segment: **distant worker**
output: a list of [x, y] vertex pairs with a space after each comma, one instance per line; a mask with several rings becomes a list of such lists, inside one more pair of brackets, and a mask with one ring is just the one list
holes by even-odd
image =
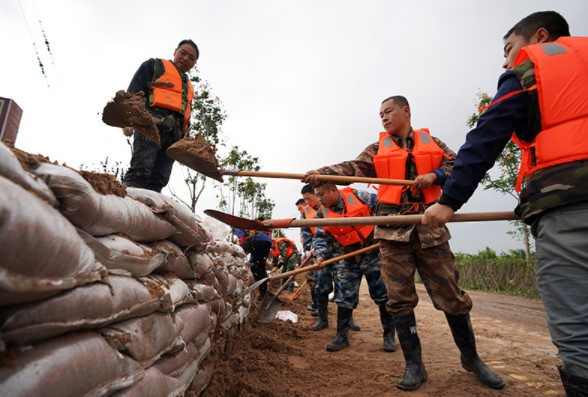
[[[255, 280], [258, 281], [267, 277], [266, 263], [272, 246], [272, 237], [267, 232], [257, 231], [249, 235], [243, 243], [242, 247], [245, 252], [251, 255], [250, 261], [253, 265], [251, 269]], [[262, 283], [259, 288], [260, 294], [258, 298], [261, 301], [267, 292], [267, 283]], [[262, 217], [257, 220], [263, 221]]]
[[306, 205], [305, 201], [301, 198], [302, 199], [298, 199], [295, 204], [296, 207], [302, 216], [304, 214]]
[[588, 98], [586, 91], [588, 84], [588, 37], [570, 36], [568, 22], [556, 11], [540, 11], [529, 15], [518, 22], [504, 36], [505, 73], [500, 76], [495, 99], [481, 116], [476, 127], [468, 133], [466, 143], [460, 148], [452, 172], [447, 180], [437, 204], [426, 210], [422, 222], [432, 227], [442, 227], [471, 197], [484, 175], [492, 166], [511, 138], [521, 149], [522, 158], [519, 176], [520, 203], [516, 210], [531, 229], [536, 241], [536, 263], [537, 285], [546, 310], [549, 330], [563, 365], [558, 367], [566, 396], [588, 396], [588, 250], [586, 250], [588, 209]]
[[149, 59], [142, 64], [136, 72], [128, 88], [129, 92], [143, 92], [145, 96], [145, 107], [152, 117], [159, 131], [160, 139], [160, 145], [141, 134], [130, 127], [123, 128], [125, 135], [133, 135], [133, 150], [130, 167], [124, 175], [123, 182], [125, 186], [149, 189], [159, 192], [168, 184], [174, 161], [166, 155], [166, 151], [171, 145], [187, 135], [190, 123], [191, 103], [194, 97], [194, 93], [192, 85], [187, 74], [195, 65], [199, 55], [198, 46], [191, 40], [182, 40], [175, 49], [173, 61], [156, 58]]
[[[389, 300], [387, 308], [392, 314], [406, 364], [404, 374], [396, 383], [396, 387], [402, 390], [416, 390], [428, 377], [421, 355], [421, 345], [414, 310], [419, 300], [415, 287], [415, 271], [419, 274], [436, 309], [443, 311], [456, 344], [461, 353], [460, 359], [462, 367], [475, 375], [480, 382], [489, 387], [499, 389], [505, 386], [503, 379], [482, 361], [477, 352], [474, 333], [470, 318], [472, 302], [468, 294], [459, 287], [455, 259], [448, 242], [451, 237], [448, 228], [433, 228], [420, 224], [405, 224], [401, 225], [376, 226], [375, 238], [379, 240], [382, 277], [386, 283]], [[411, 123], [411, 111], [407, 98], [399, 95], [386, 98], [380, 105], [379, 114], [384, 131], [380, 132], [378, 141], [368, 146], [356, 159], [306, 172], [305, 181], [317, 184], [316, 174], [327, 174], [414, 180], [410, 188], [398, 185], [380, 185], [378, 191], [378, 215], [421, 214], [439, 198], [442, 186], [451, 171], [455, 154], [439, 139], [430, 135], [427, 128], [413, 130]]]
[[[364, 276], [368, 285], [370, 296], [379, 309], [381, 323], [383, 330], [383, 349], [387, 352], [393, 352], [397, 350], [397, 346], [394, 340], [394, 327], [392, 315], [387, 311], [386, 306], [388, 299], [385, 283], [381, 277], [379, 255], [378, 248], [368, 252], [337, 262], [334, 266], [339, 284], [339, 291], [335, 298], [338, 309], [337, 314], [337, 335], [326, 347], [327, 351], [337, 351], [349, 346], [348, 333], [349, 325], [354, 309], [358, 306], [361, 280]], [[331, 183], [323, 183], [315, 186], [315, 193], [322, 207], [316, 214], [316, 218], [334, 218], [371, 216], [378, 203], [376, 194], [370, 193], [349, 188], [338, 190], [336, 186]], [[331, 256], [347, 254], [374, 243], [373, 233], [374, 225], [364, 226], [326, 226], [322, 228], [317, 227], [316, 233], [313, 239], [313, 246], [316, 258], [316, 264], [320, 264]], [[327, 248], [331, 243], [334, 247], [332, 251]]]
[[[273, 242], [271, 251], [273, 259], [272, 260], [274, 267], [279, 269], [284, 273], [294, 270], [300, 262], [300, 257], [298, 249], [293, 241], [287, 238], [276, 238]], [[288, 286], [288, 291], [292, 293], [296, 284], [292, 281]]]

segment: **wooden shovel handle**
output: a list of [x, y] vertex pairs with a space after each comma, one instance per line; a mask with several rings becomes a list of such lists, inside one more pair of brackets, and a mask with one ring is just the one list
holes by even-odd
[[323, 267], [339, 261], [345, 259], [361, 254], [371, 251], [379, 247], [379, 243], [376, 243], [367, 247], [333, 258], [324, 261], [318, 265], [312, 265], [297, 269], [284, 273], [268, 277], [268, 280], [274, 280], [289, 277], [294, 275]]
[[[413, 186], [413, 180], [402, 180], [378, 178], [347, 176], [331, 175], [317, 175], [319, 174], [313, 176], [322, 181], [345, 184], [358, 183], [365, 183], [391, 185], [406, 185]], [[285, 179], [295, 179], [302, 180], [306, 174], [294, 173], [268, 172], [262, 171], [232, 170], [223, 170], [221, 174], [229, 176], [240, 176], [259, 177]]]

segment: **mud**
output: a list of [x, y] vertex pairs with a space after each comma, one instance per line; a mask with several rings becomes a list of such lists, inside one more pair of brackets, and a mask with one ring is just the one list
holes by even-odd
[[530, 397], [543, 396], [564, 397], [556, 367], [558, 361], [546, 327], [544, 310], [541, 301], [468, 291], [475, 304], [471, 314], [480, 357], [504, 378], [506, 385], [503, 390], [493, 390], [482, 385], [461, 367], [458, 353], [443, 313], [435, 310], [422, 285], [416, 286], [421, 300], [415, 311], [422, 345], [423, 358], [430, 378], [415, 392], [402, 392], [393, 385], [405, 368], [402, 352], [387, 353], [382, 350], [382, 332], [377, 308], [370, 299], [366, 283], [361, 286], [360, 304], [354, 312], [354, 319], [363, 328], [358, 332], [350, 332], [350, 347], [335, 353], [326, 352], [325, 346], [335, 335], [336, 309], [334, 304], [329, 304], [329, 329], [317, 332], [309, 330], [315, 320], [306, 309], [309, 299], [308, 288], [293, 302], [286, 299], [288, 293], [281, 294], [282, 310], [290, 310], [298, 314], [300, 320], [296, 325], [276, 319], [268, 324], [257, 324], [254, 312], [242, 331], [232, 336], [220, 351], [216, 351], [215, 372], [212, 382], [202, 396], [207, 397], [233, 396], [244, 397], [262, 396], [271, 397], [408, 396], [412, 397], [429, 396], [484, 397], [497, 396]]
[[170, 146], [166, 152], [169, 157], [200, 173], [222, 182], [222, 176], [217, 158], [215, 157], [216, 148], [201, 135], [197, 134], [192, 138], [186, 138], [179, 141]]
[[145, 108], [145, 98], [142, 92], [136, 93], [132, 93], [121, 90], [115, 93], [114, 99], [107, 103], [103, 111], [102, 119], [104, 123], [111, 126], [120, 128], [131, 127], [145, 136], [159, 144], [160, 140], [159, 132], [152, 117]]

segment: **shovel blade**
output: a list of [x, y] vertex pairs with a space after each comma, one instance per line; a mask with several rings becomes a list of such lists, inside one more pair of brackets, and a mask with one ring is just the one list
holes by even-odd
[[242, 299], [243, 297], [259, 287], [259, 286], [265, 282], [267, 282], [269, 278], [266, 278], [259, 280], [252, 284], [244, 290], [243, 291], [238, 297], [237, 300]]
[[275, 295], [269, 292], [267, 292], [260, 306], [258, 317], [258, 323], [269, 323], [275, 319], [277, 313], [282, 305], [282, 301]]

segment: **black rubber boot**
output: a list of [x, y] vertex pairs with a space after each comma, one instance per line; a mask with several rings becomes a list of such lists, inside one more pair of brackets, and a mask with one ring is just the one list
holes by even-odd
[[445, 313], [449, 325], [455, 342], [461, 353], [461, 363], [463, 368], [469, 372], [472, 372], [480, 382], [489, 387], [496, 389], [500, 389], [504, 387], [504, 382], [502, 378], [485, 364], [479, 357], [476, 349], [475, 338], [469, 314], [463, 315], [453, 315]]
[[397, 349], [397, 345], [394, 340], [395, 330], [393, 319], [392, 315], [387, 312], [385, 304], [379, 306], [380, 318], [383, 329], [383, 341], [384, 339], [383, 350], [386, 352], [395, 352]]
[[349, 321], [349, 329], [353, 331], [357, 332], [361, 330], [361, 328], [354, 320], [352, 315]]
[[333, 352], [338, 351], [349, 346], [348, 333], [349, 326], [349, 322], [351, 318], [353, 310], [345, 308], [338, 307], [337, 316], [337, 333], [335, 337], [326, 347], [326, 351]]
[[561, 380], [567, 397], [584, 397], [588, 396], [588, 379], [579, 377], [566, 372], [561, 366], [557, 366], [559, 371]]
[[427, 372], [421, 357], [421, 347], [420, 340], [417, 333], [416, 321], [414, 311], [408, 313], [403, 315], [393, 315], [393, 322], [398, 334], [399, 341], [401, 346], [406, 363], [404, 374], [396, 383], [396, 387], [402, 390], [411, 391], [418, 389], [423, 381], [427, 381]]
[[316, 287], [312, 287], [311, 290], [311, 297], [312, 303], [307, 308], [311, 313], [312, 316], [318, 316], [318, 312], [317, 295], [315, 288]]
[[317, 331], [325, 329], [328, 327], [328, 296], [319, 296], [317, 300], [318, 308], [318, 319], [316, 323], [311, 327], [312, 330]]

